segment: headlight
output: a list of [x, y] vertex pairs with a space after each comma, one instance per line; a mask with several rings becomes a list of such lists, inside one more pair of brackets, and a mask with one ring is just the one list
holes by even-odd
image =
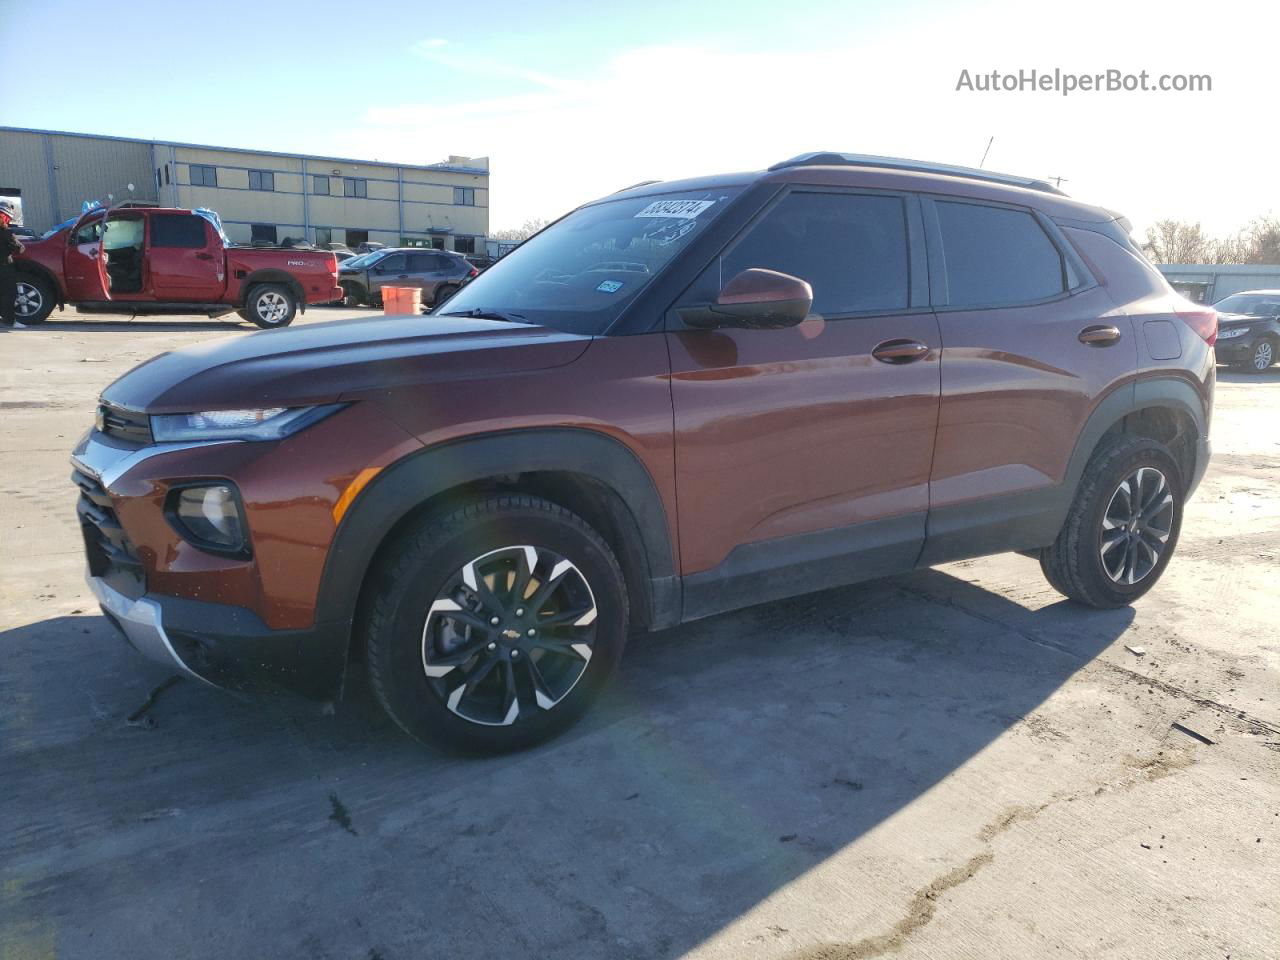
[[170, 491], [166, 511], [172, 524], [186, 540], [204, 549], [242, 555], [247, 552], [246, 528], [237, 489], [226, 481], [174, 488]]
[[1250, 332], [1250, 328], [1244, 328], [1231, 329], [1223, 330], [1219, 329], [1217, 340], [1231, 339], [1241, 337]]
[[323, 405], [289, 408], [282, 407], [251, 409], [208, 411], [185, 414], [151, 415], [152, 434], [156, 442], [214, 440], [277, 440], [291, 435], [340, 409], [342, 404]]

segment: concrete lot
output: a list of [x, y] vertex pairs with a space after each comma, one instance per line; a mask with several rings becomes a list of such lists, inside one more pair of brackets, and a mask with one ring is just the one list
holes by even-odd
[[[1214, 425], [1215, 461], [1186, 518], [1179, 551], [1162, 583], [1132, 610], [1093, 613], [1062, 602], [1027, 558], [1001, 556], [741, 611], [636, 642], [607, 701], [564, 739], [516, 757], [466, 761], [425, 752], [385, 721], [359, 682], [335, 716], [287, 699], [241, 700], [184, 682], [162, 692], [142, 726], [124, 722], [170, 674], [130, 651], [92, 607], [84, 582], [67, 453], [89, 421], [96, 391], [134, 364], [163, 349], [250, 331], [234, 322], [77, 322], [72, 314], [33, 330], [0, 333], [0, 513], [0, 959], [21, 958], [584, 958], [1034, 958], [1276, 958], [1280, 953], [1280, 369], [1261, 377], [1221, 374]], [[345, 315], [315, 309], [304, 323]]]

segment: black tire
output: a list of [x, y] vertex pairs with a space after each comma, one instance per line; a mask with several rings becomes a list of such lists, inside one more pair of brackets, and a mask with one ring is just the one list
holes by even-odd
[[358, 286], [352, 283], [343, 283], [341, 285], [344, 292], [344, 297], [342, 301], [343, 306], [349, 308], [355, 308], [361, 306], [365, 303], [365, 299]]
[[[557, 735], [579, 719], [606, 685], [622, 655], [628, 628], [628, 598], [619, 565], [606, 542], [576, 514], [545, 500], [527, 496], [500, 496], [424, 517], [386, 549], [373, 572], [362, 628], [372, 689], [388, 715], [408, 734], [426, 744], [451, 751], [495, 753], [525, 748]], [[526, 639], [524, 628], [546, 615], [520, 609], [515, 594], [499, 588], [484, 573], [486, 563], [504, 563], [515, 552], [510, 580], [518, 586], [527, 566], [533, 585], [585, 584], [590, 607], [588, 627], [578, 621], [544, 629], [541, 637]], [[475, 659], [443, 667], [428, 664], [428, 658], [446, 657], [437, 644], [449, 638], [461, 651], [473, 650]], [[477, 698], [484, 694], [495, 709], [486, 719], [466, 716], [473, 694], [459, 681], [485, 676], [474, 689]], [[553, 701], [532, 684], [532, 677], [542, 678], [558, 669], [561, 688], [542, 687], [558, 697]], [[481, 592], [464, 588], [467, 567], [494, 606], [481, 607]], [[453, 602], [469, 622], [464, 626], [436, 610]], [[488, 617], [501, 600], [507, 601], [499, 627]], [[534, 565], [519, 562], [528, 546], [535, 549]], [[552, 581], [551, 573], [562, 568], [556, 559], [569, 562], [569, 570]], [[557, 655], [538, 649], [545, 641], [560, 648]], [[428, 669], [455, 672], [429, 678]], [[572, 652], [588, 646], [586, 657]], [[533, 601], [544, 594], [535, 588]]]
[[433, 307], [445, 302], [458, 292], [459, 288], [458, 284], [446, 283], [437, 287], [432, 305]]
[[[1064, 525], [1055, 542], [1040, 553], [1041, 568], [1052, 587], [1078, 603], [1101, 609], [1117, 608], [1131, 603], [1155, 585], [1176, 549], [1184, 502], [1184, 482], [1176, 461], [1164, 445], [1148, 438], [1122, 436], [1099, 447], [1086, 467]], [[1148, 490], [1152, 501], [1148, 512], [1129, 523], [1116, 523], [1114, 510], [1124, 511], [1128, 497], [1119, 489], [1124, 484], [1139, 488], [1136, 499], [1142, 502]], [[1151, 467], [1162, 481], [1169, 499], [1166, 506], [1156, 479], [1147, 473], [1138, 472]], [[1114, 544], [1104, 556], [1104, 542]], [[1168, 525], [1161, 544], [1158, 535]], [[1131, 548], [1134, 567], [1128, 567]], [[1140, 540], [1154, 545], [1145, 548]], [[1104, 531], [1104, 521], [1111, 526]]]
[[27, 326], [44, 322], [52, 313], [56, 305], [56, 294], [51, 285], [45, 278], [30, 273], [18, 273], [16, 277], [15, 298], [15, 318], [17, 322]]
[[294, 293], [287, 285], [276, 283], [257, 284], [248, 291], [243, 309], [237, 312], [250, 322], [263, 329], [273, 329], [288, 326], [296, 316], [298, 304]]
[[1238, 368], [1244, 372], [1258, 374], [1265, 373], [1275, 362], [1277, 358], [1277, 343], [1272, 337], [1263, 336], [1253, 345], [1249, 359], [1240, 364]]

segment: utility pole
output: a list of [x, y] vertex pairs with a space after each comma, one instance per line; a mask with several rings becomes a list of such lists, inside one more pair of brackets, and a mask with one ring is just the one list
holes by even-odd
[[989, 153], [989, 151], [994, 140], [994, 136], [991, 136], [982, 156], [982, 160], [980, 161], [979, 168], [982, 168]]
[[1069, 179], [1064, 177], [1058, 176], [1051, 176], [1046, 178], [1046, 179], [1054, 182], [1055, 187], [1060, 189], [1061, 183]]

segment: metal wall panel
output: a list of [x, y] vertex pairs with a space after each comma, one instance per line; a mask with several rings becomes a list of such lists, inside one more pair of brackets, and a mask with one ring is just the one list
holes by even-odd
[[[105, 203], [110, 193], [117, 203], [131, 199], [156, 201], [158, 197], [152, 160], [152, 150], [150, 144], [114, 140], [49, 135], [57, 185], [58, 205], [54, 222], [79, 214], [83, 201], [101, 200]], [[133, 192], [128, 189], [130, 182], [135, 186]]]
[[0, 186], [18, 188], [22, 194], [24, 225], [34, 230], [43, 231], [55, 222], [43, 137], [38, 134], [0, 130]]

